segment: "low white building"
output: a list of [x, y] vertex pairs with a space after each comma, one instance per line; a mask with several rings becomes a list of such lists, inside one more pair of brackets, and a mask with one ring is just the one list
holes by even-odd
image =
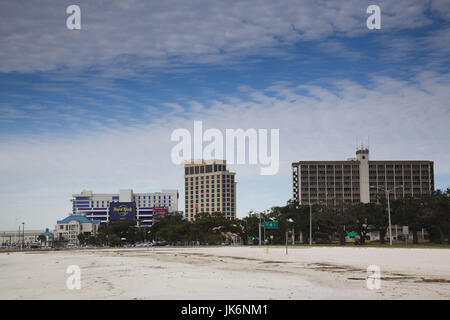
[[72, 215], [57, 222], [55, 233], [54, 235], [55, 241], [61, 241], [68, 242], [68, 244], [79, 245], [78, 235], [82, 233], [87, 236], [91, 235], [96, 236], [100, 223], [100, 221], [96, 220], [90, 220], [84, 216], [80, 215]]
[[46, 239], [41, 241], [40, 240], [40, 244], [45, 246], [49, 246], [53, 244], [54, 236], [55, 235], [51, 232], [50, 232], [48, 228], [46, 228], [45, 232], [44, 232], [39, 236], [42, 236]]
[[0, 231], [0, 245], [9, 247], [14, 246], [20, 246], [22, 245], [27, 246], [33, 244], [39, 243], [38, 236], [44, 233], [44, 230], [25, 230], [25, 231], [17, 229], [17, 230]]

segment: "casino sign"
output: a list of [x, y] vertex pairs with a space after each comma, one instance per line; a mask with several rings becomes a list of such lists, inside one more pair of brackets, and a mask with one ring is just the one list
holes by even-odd
[[111, 221], [124, 220], [136, 220], [136, 210], [135, 203], [133, 202], [114, 202], [110, 204], [109, 220]]

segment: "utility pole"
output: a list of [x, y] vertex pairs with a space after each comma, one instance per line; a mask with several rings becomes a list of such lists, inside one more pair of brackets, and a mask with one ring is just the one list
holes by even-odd
[[312, 244], [312, 206], [311, 202], [309, 202], [310, 212], [310, 228], [309, 243], [310, 247]]
[[286, 241], [285, 239], [286, 247], [286, 256], [288, 253], [288, 231], [286, 231]]
[[402, 186], [397, 186], [391, 189], [387, 189], [371, 186], [371, 188], [379, 190], [378, 189], [385, 191], [385, 192], [387, 200], [388, 220], [389, 226], [389, 243], [391, 247], [392, 245], [392, 230], [391, 219], [390, 200], [390, 192], [394, 191], [397, 188], [401, 188], [404, 186], [400, 185]]
[[259, 229], [258, 227], [259, 231], [259, 246], [261, 246], [261, 211], [259, 214]]
[[265, 239], [266, 241], [265, 232], [265, 227], [263, 224], [263, 238], [264, 240], [263, 245], [265, 245]]
[[24, 224], [26, 223], [22, 222], [22, 227], [23, 225], [22, 230], [22, 235], [23, 235], [22, 239], [23, 239], [22, 243], [22, 247], [25, 247], [25, 241], [24, 228]]
[[[286, 248], [286, 256], [288, 253], [288, 242], [289, 232], [289, 228], [294, 221], [290, 218], [289, 218], [285, 221], [287, 222], [286, 237], [286, 244], [285, 242]], [[294, 235], [294, 229], [292, 229], [292, 235]], [[294, 240], [292, 238], [292, 240], [294, 244]], [[293, 228], [293, 225], [292, 226]]]
[[389, 192], [390, 191], [386, 190], [387, 201], [388, 207], [388, 214], [389, 226], [389, 230], [390, 246], [392, 246], [392, 236], [391, 219], [390, 202], [390, 197]]

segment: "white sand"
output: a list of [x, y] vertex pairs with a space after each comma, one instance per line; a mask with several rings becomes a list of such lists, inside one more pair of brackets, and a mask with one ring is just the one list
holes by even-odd
[[[154, 248], [69, 250], [25, 253], [0, 253], [0, 299], [393, 299], [450, 299], [450, 249], [420, 249], [333, 247], [290, 248], [287, 256], [284, 247], [271, 247], [266, 255], [263, 248], [253, 247], [218, 247], [184, 248], [159, 247]], [[68, 290], [66, 286], [66, 268], [70, 265], [78, 265], [81, 269], [81, 290]], [[366, 287], [366, 268], [370, 265], [378, 265], [381, 270], [382, 281], [380, 289], [370, 290]]]

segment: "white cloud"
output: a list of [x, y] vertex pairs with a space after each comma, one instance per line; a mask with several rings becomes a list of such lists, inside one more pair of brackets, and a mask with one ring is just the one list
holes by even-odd
[[[51, 226], [70, 211], [70, 194], [87, 188], [99, 192], [116, 192], [121, 188], [132, 188], [138, 191], [155, 191], [165, 188], [178, 188], [181, 196], [179, 209], [183, 210], [183, 168], [170, 163], [170, 151], [174, 143], [170, 142], [170, 134], [174, 128], [192, 129], [194, 119], [202, 120], [205, 128], [280, 128], [280, 173], [273, 177], [259, 177], [259, 166], [231, 166], [237, 173], [238, 188], [237, 201], [239, 217], [245, 215], [249, 209], [262, 209], [281, 204], [290, 197], [290, 165], [292, 161], [318, 159], [344, 159], [353, 156], [356, 136], [363, 140], [369, 135], [373, 159], [434, 159], [436, 174], [450, 174], [450, 155], [447, 148], [450, 122], [449, 93], [450, 74], [440, 75], [428, 72], [419, 74], [409, 82], [387, 77], [376, 77], [366, 87], [351, 81], [329, 81], [328, 89], [313, 84], [294, 87], [288, 83], [276, 83], [265, 90], [241, 88], [231, 95], [223, 95], [208, 103], [185, 100], [168, 106], [175, 110], [181, 110], [187, 106], [198, 106], [191, 112], [162, 115], [149, 124], [137, 120], [131, 128], [117, 123], [113, 126], [99, 126], [89, 131], [78, 130], [66, 135], [15, 136], [3, 139], [0, 143], [2, 154], [0, 161], [0, 225], [4, 228], [15, 228], [13, 217], [25, 218], [29, 226]], [[271, 192], [274, 197], [259, 199], [256, 194]]]
[[[367, 15], [365, 10], [371, 2], [358, 0], [326, 1], [307, 0], [263, 1], [258, 0], [238, 1], [181, 0], [163, 1], [80, 1], [82, 16], [82, 30], [68, 31], [65, 26], [65, 9], [71, 1], [52, 1], [26, 2], [10, 0], [1, 2], [0, 18], [2, 26], [0, 33], [0, 72], [25, 72], [58, 70], [65, 68], [76, 70], [91, 68], [101, 70], [111, 76], [133, 73], [149, 67], [179, 67], [188, 63], [215, 64], [231, 63], [250, 55], [265, 55], [284, 54], [282, 45], [290, 45], [299, 41], [324, 40], [332, 36], [350, 37], [368, 35], [365, 25]], [[430, 4], [424, 1], [397, 0], [393, 1], [378, 1], [382, 11], [382, 32], [421, 27], [432, 23], [426, 14]], [[434, 1], [431, 5], [436, 12], [447, 6], [444, 2]]]
[[431, 11], [443, 19], [448, 20], [450, 20], [450, 6], [448, 0], [432, 0], [431, 3]]

